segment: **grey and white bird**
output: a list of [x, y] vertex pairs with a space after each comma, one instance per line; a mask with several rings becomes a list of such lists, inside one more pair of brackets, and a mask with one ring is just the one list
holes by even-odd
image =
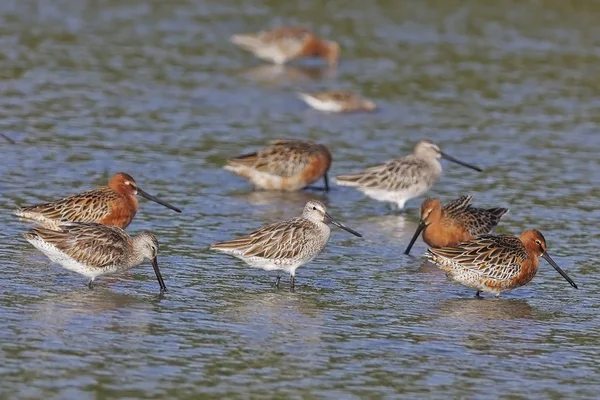
[[416, 143], [412, 154], [396, 159], [391, 160], [383, 164], [371, 167], [362, 172], [337, 176], [334, 181], [337, 185], [355, 187], [366, 195], [379, 201], [396, 203], [399, 209], [402, 209], [407, 201], [425, 194], [440, 178], [442, 171], [442, 166], [438, 159], [442, 158], [474, 170], [481, 172], [480, 168], [457, 159], [441, 151], [437, 145], [428, 139], [423, 139]]
[[[230, 254], [246, 262], [249, 266], [269, 271], [275, 270], [288, 272], [290, 276], [290, 290], [294, 290], [295, 285], [294, 280], [296, 268], [309, 262], [322, 252], [328, 242], [330, 235], [329, 223], [341, 228], [358, 237], [362, 237], [362, 235], [335, 220], [327, 213], [325, 205], [315, 200], [307, 202], [300, 217], [268, 225], [243, 237], [229, 241], [212, 244], [210, 249]], [[275, 285], [279, 286], [280, 276], [278, 276]]]

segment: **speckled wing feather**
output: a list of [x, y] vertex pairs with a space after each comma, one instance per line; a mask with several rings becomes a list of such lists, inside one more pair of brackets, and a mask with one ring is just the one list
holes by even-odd
[[503, 208], [495, 208], [485, 209], [472, 207], [470, 203], [472, 199], [472, 195], [464, 195], [447, 204], [443, 207], [444, 213], [451, 219], [459, 222], [473, 236], [483, 235], [489, 233], [499, 222], [501, 218], [509, 209]]
[[110, 203], [115, 200], [118, 200], [120, 195], [105, 185], [94, 189], [70, 196], [60, 200], [53, 202], [20, 208], [15, 214], [25, 217], [31, 217], [27, 214], [40, 214], [49, 219], [65, 222], [71, 221], [80, 222], [97, 222], [110, 213], [111, 209]]
[[52, 245], [81, 264], [99, 268], [119, 263], [132, 244], [131, 240], [124, 230], [117, 227], [106, 226], [101, 224], [69, 222], [60, 225], [57, 230], [40, 227], [32, 228], [25, 236], [29, 239], [41, 238], [44, 242]]
[[458, 198], [452, 201], [447, 203], [443, 208], [446, 214], [452, 216], [457, 216], [464, 212], [466, 209], [470, 208], [470, 204], [472, 200], [473, 196], [471, 195], [463, 195]]
[[351, 183], [355, 186], [367, 187], [395, 191], [406, 189], [420, 184], [424, 184], [429, 186], [436, 182], [437, 176], [423, 173], [429, 171], [429, 164], [425, 161], [411, 155], [402, 158], [391, 160], [384, 164], [369, 168], [361, 173], [336, 176], [336, 181], [344, 183]]
[[262, 31], [255, 34], [246, 34], [234, 35], [234, 43], [251, 51], [263, 54], [268, 54], [272, 55], [274, 51], [287, 57], [293, 57], [302, 51], [308, 41], [313, 35], [309, 30], [301, 27], [283, 27]]
[[275, 41], [288, 38], [293, 38], [298, 40], [305, 39], [308, 35], [312, 35], [311, 31], [305, 27], [299, 26], [294, 27], [280, 27], [274, 28], [270, 30], [264, 30], [260, 32], [261, 39], [267, 42], [271, 41]]
[[434, 263], [452, 268], [460, 267], [480, 275], [483, 279], [487, 278], [499, 281], [506, 281], [517, 277], [522, 269], [521, 265], [528, 257], [519, 238], [509, 235], [482, 235], [476, 239], [458, 244], [457, 247], [429, 248], [426, 255]]
[[353, 103], [357, 103], [359, 100], [358, 96], [351, 92], [341, 91], [327, 91], [323, 92], [319, 92], [308, 94], [320, 100], [325, 101], [349, 102]]
[[228, 165], [240, 165], [253, 168], [258, 171], [284, 177], [294, 176], [301, 173], [313, 160], [313, 158], [320, 150], [318, 145], [306, 142], [295, 140], [284, 139], [271, 142], [269, 146], [257, 152], [243, 155], [228, 160]]
[[216, 243], [210, 249], [227, 251], [233, 254], [248, 257], [259, 257], [269, 259], [294, 259], [300, 257], [300, 250], [305, 247], [310, 240], [310, 234], [314, 227], [313, 223], [302, 218], [295, 218], [290, 220], [268, 225], [241, 238], [226, 242]]

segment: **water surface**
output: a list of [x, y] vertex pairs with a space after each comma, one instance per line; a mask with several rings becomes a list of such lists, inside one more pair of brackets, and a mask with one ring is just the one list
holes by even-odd
[[[2, 132], [18, 143], [13, 145], [0, 138], [1, 252], [3, 275], [0, 296], [0, 398], [198, 398], [272, 397], [285, 398], [594, 398], [600, 390], [597, 264], [600, 168], [599, 108], [600, 7], [590, 2], [536, 1], [530, 2], [474, 1], [372, 2], [190, 1], [0, 1], [0, 107]], [[419, 200], [410, 201], [402, 214], [349, 188], [288, 194], [256, 192], [244, 181], [221, 169], [226, 158], [251, 150], [279, 137], [306, 138], [329, 144], [334, 156], [332, 175], [354, 171], [410, 152], [416, 141], [427, 136], [453, 156], [486, 168], [482, 174], [446, 163], [443, 178], [430, 192], [445, 202], [467, 192], [475, 195], [476, 204], [511, 208], [497, 231], [516, 234], [532, 226], [544, 232], [552, 255], [581, 288], [575, 291], [544, 261], [532, 284], [496, 299], [475, 300], [472, 290], [449, 282], [438, 269], [422, 262], [425, 246], [419, 239], [409, 258], [402, 253], [417, 225]], [[16, 206], [51, 200], [105, 183], [117, 171], [128, 171], [143, 189], [184, 209], [181, 215], [144, 200], [129, 233], [152, 230], [162, 243], [159, 261], [170, 292], [162, 299], [149, 263], [122, 275], [103, 279], [89, 292], [83, 278], [54, 266], [19, 236], [28, 226], [9, 215]], [[308, 199], [324, 200], [332, 215], [365, 235], [362, 240], [336, 229], [324, 254], [297, 271], [297, 293], [270, 288], [276, 275], [246, 267], [235, 259], [207, 251], [212, 242], [229, 239], [267, 223], [298, 215]], [[230, 34], [290, 23], [307, 23], [323, 35], [341, 41], [344, 60], [335, 73], [312, 61], [282, 68], [266, 65], [227, 43]], [[294, 90], [353, 89], [381, 105], [377, 114], [327, 115], [309, 109], [294, 96]]]

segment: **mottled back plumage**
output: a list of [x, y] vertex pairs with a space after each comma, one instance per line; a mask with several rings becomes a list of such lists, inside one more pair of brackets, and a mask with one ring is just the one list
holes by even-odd
[[486, 209], [480, 208], [476, 208], [470, 205], [473, 195], [463, 195], [457, 199], [446, 204], [443, 208], [443, 214], [450, 220], [455, 221], [462, 226], [473, 236], [477, 236], [489, 233], [499, 222], [502, 216], [509, 211], [505, 208], [492, 208]]
[[38, 205], [23, 207], [15, 211], [14, 214], [23, 218], [35, 221], [50, 228], [60, 222], [84, 222], [97, 223], [124, 228], [130, 224], [138, 209], [138, 202], [135, 195], [140, 195], [145, 198], [160, 204], [177, 212], [181, 212], [181, 210], [143, 191], [129, 174], [121, 172], [112, 176], [107, 186], [103, 186], [77, 194], [52, 202]]
[[123, 271], [138, 265], [146, 258], [150, 259], [162, 291], [167, 290], [157, 263], [157, 257], [159, 246], [156, 237], [149, 232], [142, 232], [133, 239], [121, 228], [94, 223], [68, 222], [67, 223], [55, 224], [53, 228], [43, 227], [35, 227], [23, 235], [27, 241], [44, 253], [53, 261], [67, 269], [90, 278], [88, 285], [91, 290], [95, 277], [103, 275]]
[[329, 152], [325, 146], [305, 141], [289, 139], [272, 140], [269, 146], [256, 152], [242, 155], [228, 160], [228, 165], [241, 165], [253, 168], [260, 172], [264, 172], [284, 177], [290, 177], [301, 173], [314, 161], [314, 157]]
[[326, 189], [328, 189], [327, 174], [332, 162], [331, 154], [326, 146], [312, 142], [288, 139], [274, 140], [267, 147], [256, 152], [242, 155], [228, 160], [225, 169], [235, 173], [248, 179], [258, 188], [272, 190], [282, 190], [293, 191], [302, 189], [321, 178], [325, 180]]
[[402, 158], [391, 160], [383, 164], [369, 168], [362, 172], [354, 174], [341, 175], [336, 177], [335, 181], [338, 185], [355, 187], [370, 197], [380, 201], [396, 203], [399, 209], [403, 208], [406, 201], [425, 194], [440, 177], [442, 172], [442, 167], [438, 159], [442, 157], [453, 162], [478, 171], [482, 169], [456, 159], [441, 151], [437, 145], [428, 139], [418, 141], [413, 150], [413, 153]]
[[231, 37], [231, 42], [242, 48], [253, 53], [256, 57], [278, 64], [284, 64], [294, 59], [304, 57], [321, 57], [327, 61], [330, 66], [335, 66], [338, 62], [340, 50], [339, 45], [334, 42], [320, 39], [309, 30], [303, 27], [280, 27], [255, 33], [241, 34], [236, 34]]
[[521, 272], [523, 262], [528, 261], [528, 255], [520, 239], [511, 235], [482, 235], [477, 238], [467, 242], [460, 243], [456, 246], [437, 249], [433, 248], [428, 249], [427, 257], [436, 263], [440, 264], [441, 269], [447, 272], [447, 268], [458, 267], [478, 275], [483, 279], [490, 279], [506, 282], [517, 277]]
[[522, 232], [519, 237], [508, 235], [483, 235], [452, 247], [434, 248], [428, 248], [427, 257], [441, 268], [449, 277], [462, 284], [477, 290], [477, 297], [481, 291], [499, 294], [504, 291], [510, 290], [524, 285], [531, 281], [537, 272], [539, 264], [538, 257], [542, 257], [566, 280], [575, 288], [578, 288], [574, 281], [555, 263], [547, 252], [547, 245], [544, 237], [538, 230], [533, 229]]
[[432, 186], [439, 178], [439, 174], [430, 167], [429, 162], [410, 155], [403, 158], [388, 161], [384, 164], [367, 168], [364, 172], [356, 174], [341, 175], [335, 178], [338, 182], [353, 183], [357, 186], [395, 191], [408, 189], [418, 184], [422, 183], [426, 186]]
[[103, 218], [111, 212], [111, 202], [120, 200], [121, 195], [107, 186], [103, 186], [72, 195], [54, 202], [45, 203], [37, 205], [23, 207], [16, 211], [14, 215], [35, 220], [43, 224], [45, 219], [55, 222], [97, 222]]
[[[327, 232], [322, 230], [313, 222], [299, 217], [265, 226], [241, 238], [222, 243], [218, 243], [212, 246], [213, 249], [222, 250], [229, 250], [237, 255], [245, 257], [257, 257], [275, 260], [293, 260], [303, 258], [309, 253], [319, 253], [324, 247], [328, 238]], [[315, 233], [321, 235], [323, 239], [317, 242], [314, 237]]]
[[92, 223], [67, 222], [60, 225], [56, 230], [43, 227], [35, 227], [25, 234], [26, 239], [33, 239], [37, 237], [56, 248], [76, 261], [89, 266], [100, 268], [123, 263], [131, 250], [133, 243], [128, 234], [121, 228]]
[[211, 246], [211, 250], [215, 250], [231, 254], [245, 261], [248, 265], [266, 270], [283, 270], [290, 273], [290, 288], [294, 289], [294, 280], [295, 270], [300, 266], [310, 261], [324, 250], [330, 236], [330, 229], [327, 223], [335, 225], [357, 236], [361, 235], [333, 219], [326, 211], [325, 206], [320, 202], [313, 200], [306, 203], [301, 217], [267, 225], [243, 237], [225, 242], [216, 243]]

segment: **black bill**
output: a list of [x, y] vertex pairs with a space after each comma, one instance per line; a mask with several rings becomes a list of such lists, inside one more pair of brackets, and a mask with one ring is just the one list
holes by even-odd
[[144, 191], [139, 188], [137, 188], [137, 193], [143, 197], [147, 199], [155, 202], [175, 211], [181, 214], [181, 210], [178, 208], [173, 206], [168, 203], [161, 200], [156, 197], [151, 195]]
[[547, 252], [544, 252], [541, 256], [566, 280], [570, 283], [570, 285], [577, 289], [578, 289], [578, 287], [572, 279], [555, 263]]
[[327, 213], [325, 213], [326, 222], [327, 221], [336, 226], [358, 237], [362, 237], [362, 235], [361, 234], [346, 226], [340, 223], [334, 219]]
[[156, 257], [151, 260], [153, 268], [160, 286], [161, 292], [165, 292], [168, 290], [167, 289], [160, 271], [158, 266], [157, 257]]
[[463, 166], [477, 171], [482, 173], [482, 169], [478, 167], [459, 160], [445, 153], [440, 151], [441, 157], [447, 160]]
[[410, 250], [425, 227], [425, 223], [421, 221], [416, 231], [409, 244], [404, 252], [404, 254], [409, 255]]

